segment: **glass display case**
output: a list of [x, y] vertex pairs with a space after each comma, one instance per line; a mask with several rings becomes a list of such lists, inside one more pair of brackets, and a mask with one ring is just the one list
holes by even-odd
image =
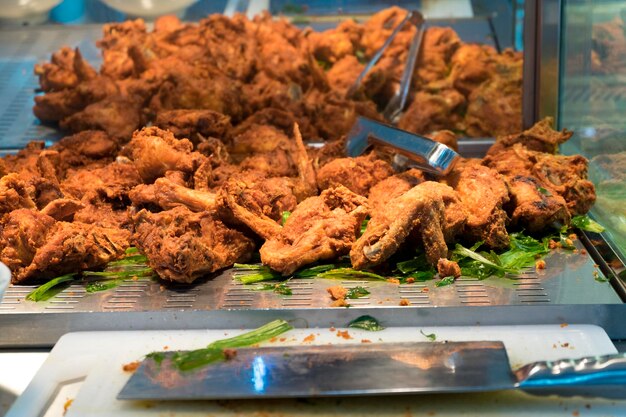
[[534, 70], [534, 77], [525, 80], [528, 92], [534, 87], [536, 92], [535, 101], [529, 98], [526, 103], [529, 107], [525, 109], [526, 125], [546, 116], [554, 117], [558, 128], [566, 128], [574, 132], [573, 138], [561, 147], [561, 152], [567, 155], [580, 154], [589, 159], [589, 177], [596, 187], [597, 200], [590, 214], [607, 229], [603, 234], [606, 246], [598, 239], [595, 246], [605, 259], [608, 267], [616, 276], [624, 277], [624, 261], [626, 254], [626, 121], [624, 114], [626, 106], [626, 3], [618, 1], [565, 0], [561, 1], [541, 1], [531, 5], [526, 23], [537, 29], [526, 32], [529, 49], [533, 50], [534, 64], [528, 61], [525, 69], [529, 72]]

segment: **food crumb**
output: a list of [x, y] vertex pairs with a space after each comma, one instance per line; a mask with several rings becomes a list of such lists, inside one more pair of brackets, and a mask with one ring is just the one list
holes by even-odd
[[580, 252], [580, 254], [584, 255], [588, 254], [587, 253], [586, 249], [581, 249]]
[[561, 323], [560, 326], [562, 328], [566, 327], [569, 325], [566, 323]]
[[569, 343], [567, 342], [564, 343], [563, 344], [562, 342], [561, 347], [565, 348], [569, 347]]
[[406, 283], [413, 283], [415, 282], [415, 278], [411, 277], [409, 278], [407, 278]]
[[344, 287], [340, 285], [338, 285], [327, 288], [327, 291], [331, 296], [334, 300], [345, 299], [346, 296], [348, 292], [348, 290]]
[[337, 337], [341, 337], [345, 339], [352, 339], [352, 338], [348, 332], [347, 330], [345, 331], [337, 331]]
[[64, 417], [69, 408], [72, 404], [74, 399], [68, 398], [64, 404], [63, 409], [63, 415]]
[[309, 334], [311, 335], [306, 336], [303, 340], [304, 343], [313, 342], [315, 339], [315, 335], [313, 334]]
[[284, 342], [286, 339], [287, 338], [283, 337], [279, 339], [280, 342]]
[[340, 298], [338, 299], [337, 299], [331, 303], [331, 307], [348, 307], [349, 305], [344, 298]]
[[572, 413], [573, 416], [576, 417], [580, 415], [580, 412], [578, 410], [574, 410]]
[[271, 343], [275, 343], [277, 340], [277, 338], [275, 337], [273, 337], [269, 339], [270, 344]]
[[571, 233], [568, 237], [570, 237], [568, 238], [572, 240], [572, 241], [577, 239], [577, 235], [575, 233]]
[[128, 372], [135, 372], [138, 368], [140, 365], [140, 361], [133, 361], [135, 362], [131, 362], [122, 366], [123, 371]]
[[557, 348], [557, 345], [555, 344], [553, 344], [552, 348], [555, 349]]
[[408, 306], [410, 305], [410, 301], [407, 299], [401, 299], [399, 303], [400, 306]]
[[372, 343], [371, 340], [367, 339], [361, 339], [361, 343]]
[[223, 352], [226, 360], [230, 360], [234, 359], [237, 355], [237, 350], [233, 349], [224, 349]]
[[332, 332], [335, 332], [336, 330], [336, 328], [331, 326], [329, 330]]
[[546, 268], [546, 262], [543, 260], [537, 260], [535, 264], [537, 270], [542, 270]]
[[429, 292], [429, 288], [426, 287], [421, 290], [423, 292]]
[[399, 279], [395, 278], [388, 278], [386, 281], [390, 283], [396, 284], [400, 284], [400, 283]]
[[549, 243], [549, 248], [552, 249], [560, 248], [561, 247], [561, 243], [554, 240], [550, 240]]
[[159, 288], [160, 291], [163, 292], [165, 291], [165, 287], [162, 285], [160, 285]]

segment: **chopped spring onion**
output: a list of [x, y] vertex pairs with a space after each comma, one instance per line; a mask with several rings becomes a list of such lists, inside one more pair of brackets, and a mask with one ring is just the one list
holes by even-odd
[[424, 330], [420, 330], [420, 333], [425, 337], [431, 341], [436, 341], [436, 334], [434, 333], [427, 334], [422, 331]]
[[437, 287], [441, 287], [450, 285], [454, 283], [455, 281], [454, 277], [452, 276], [447, 276], [436, 282], [435, 285]]
[[599, 233], [603, 232], [606, 229], [598, 223], [593, 220], [587, 215], [580, 215], [574, 216], [571, 220], [571, 225], [579, 229], [590, 232]]
[[91, 293], [108, 290], [117, 287], [124, 281], [120, 279], [112, 279], [110, 280], [94, 281], [87, 284], [85, 288], [87, 293]]
[[282, 279], [283, 278], [281, 274], [272, 270], [268, 266], [249, 264], [241, 264], [235, 263], [234, 268], [238, 270], [233, 276], [245, 285], [249, 284], [266, 281]]
[[367, 217], [362, 221], [361, 225], [360, 230], [361, 235], [364, 234], [367, 228], [370, 219], [371, 218]]
[[370, 294], [370, 291], [360, 286], [355, 286], [357, 287], [351, 288], [349, 289], [345, 297], [345, 298], [350, 299], [357, 299], [363, 297], [364, 297]]
[[361, 329], [369, 331], [380, 331], [385, 329], [378, 321], [377, 319], [371, 316], [367, 315], [363, 315], [351, 321], [348, 325], [348, 327]]
[[58, 285], [74, 280], [77, 274], [75, 273], [60, 276], [52, 279], [34, 290], [27, 295], [26, 299], [37, 302], [38, 301], [45, 301], [51, 298], [63, 289]]
[[287, 220], [291, 214], [291, 212], [289, 211], [283, 211], [281, 217], [281, 225], [284, 226]]
[[335, 268], [337, 269], [332, 269], [317, 275], [321, 278], [334, 279], [364, 279], [371, 278], [385, 281], [389, 278], [370, 272], [366, 271], [356, 270], [352, 268]]

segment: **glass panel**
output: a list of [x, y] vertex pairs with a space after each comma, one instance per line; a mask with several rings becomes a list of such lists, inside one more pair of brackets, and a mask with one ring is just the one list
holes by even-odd
[[589, 176], [596, 186], [598, 199], [591, 213], [607, 228], [607, 232], [623, 259], [626, 258], [626, 28], [626, 3], [615, 1], [569, 1], [564, 1], [563, 16], [561, 83], [559, 105], [559, 125], [575, 131], [575, 137], [562, 148], [565, 154], [579, 153], [590, 159]]

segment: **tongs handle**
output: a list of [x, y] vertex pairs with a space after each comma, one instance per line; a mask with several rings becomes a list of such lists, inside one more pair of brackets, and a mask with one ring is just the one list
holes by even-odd
[[[365, 77], [377, 63], [385, 51], [393, 41], [397, 35], [408, 21], [410, 21], [415, 24], [418, 30], [411, 46], [411, 51], [413, 48], [413, 43], [415, 43], [416, 37], [419, 37], [419, 41], [417, 44], [417, 50], [421, 41], [421, 27], [424, 21], [423, 16], [419, 11], [410, 11], [394, 29], [381, 48], [379, 48], [360, 74], [359, 75], [353, 85], [351, 86], [346, 95], [348, 98], [352, 98], [360, 88]], [[412, 68], [416, 65], [413, 61]], [[405, 66], [405, 73], [407, 72], [407, 68]], [[418, 27], [417, 24], [421, 21], [420, 25]], [[411, 53], [410, 51], [409, 60], [411, 57]]]
[[361, 117], [358, 117], [347, 137], [346, 150], [348, 156], [355, 157], [361, 155], [372, 145], [379, 145], [390, 148], [397, 154], [403, 155], [412, 161], [421, 169], [435, 175], [446, 175], [453, 167], [459, 156], [456, 152], [445, 145], [415, 134], [381, 123]]
[[413, 75], [424, 33], [424, 17], [418, 10], [411, 12], [411, 22], [416, 26], [417, 30], [413, 37], [409, 51], [406, 64], [402, 76], [399, 88], [388, 103], [383, 113], [384, 118], [389, 121], [395, 122], [402, 112], [406, 104], [411, 85]]

